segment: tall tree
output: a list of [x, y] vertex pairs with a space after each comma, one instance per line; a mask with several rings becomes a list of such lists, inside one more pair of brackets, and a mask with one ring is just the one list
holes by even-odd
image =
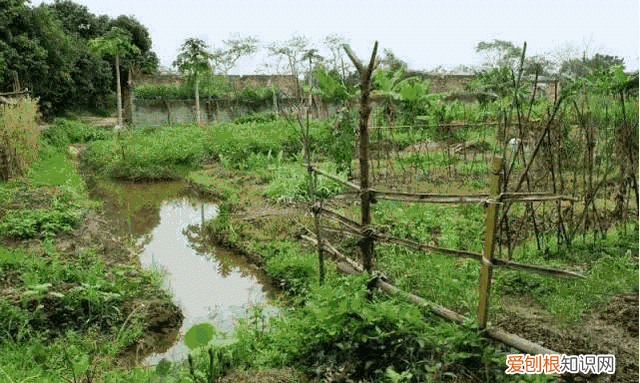
[[226, 47], [215, 49], [212, 54], [212, 58], [214, 69], [221, 71], [225, 76], [233, 68], [241, 57], [252, 55], [258, 51], [258, 45], [261, 41], [256, 37], [249, 36], [245, 37], [235, 34], [236, 35], [231, 35], [229, 39], [223, 41]]
[[208, 50], [209, 46], [202, 40], [197, 38], [189, 38], [181, 45], [180, 52], [173, 64], [182, 73], [188, 76], [191, 80], [195, 82], [196, 114], [197, 123], [201, 125], [199, 98], [199, 88], [200, 76], [211, 69], [210, 62], [213, 56]]
[[624, 68], [624, 60], [615, 56], [597, 54], [591, 58], [587, 58], [585, 53], [581, 59], [577, 58], [570, 59], [563, 62], [560, 68], [560, 74], [569, 76], [582, 77], [592, 74], [597, 70], [607, 71], [617, 66]]
[[515, 46], [512, 42], [494, 39], [493, 41], [489, 42], [482, 41], [477, 44], [476, 49], [476, 53], [482, 54], [485, 58], [484, 66], [489, 69], [506, 67], [510, 69], [515, 70], [518, 64], [518, 61], [522, 53], [522, 48]]
[[344, 61], [344, 51], [342, 46], [350, 42], [340, 34], [330, 34], [324, 40], [324, 45], [331, 51], [331, 57], [327, 60], [330, 64], [329, 70], [338, 73], [339, 73], [342, 81], [345, 82], [347, 78], [347, 72], [353, 68], [348, 60]]
[[300, 65], [302, 61], [302, 57], [307, 51], [311, 41], [305, 36], [295, 35], [284, 43], [278, 42], [271, 44], [268, 48], [270, 56], [282, 57], [286, 58], [288, 65], [289, 73], [295, 77], [296, 85], [296, 96], [300, 97], [299, 89]]
[[406, 71], [408, 68], [408, 64], [402, 60], [397, 57], [390, 49], [383, 49], [384, 57], [377, 60], [380, 62], [381, 68], [389, 70], [392, 72], [402, 71]]
[[93, 52], [102, 55], [107, 54], [115, 56], [116, 76], [118, 125], [122, 127], [122, 97], [120, 77], [120, 57], [125, 56], [131, 53], [136, 54], [140, 54], [140, 50], [137, 46], [130, 44], [131, 37], [123, 29], [114, 26], [108, 33], [95, 39], [91, 40], [89, 44]]
[[324, 61], [324, 57], [318, 54], [318, 49], [312, 48], [303, 53], [301, 60], [308, 60], [308, 69], [307, 73], [309, 85], [311, 87], [313, 79], [312, 73], [314, 66], [314, 62], [318, 63]]

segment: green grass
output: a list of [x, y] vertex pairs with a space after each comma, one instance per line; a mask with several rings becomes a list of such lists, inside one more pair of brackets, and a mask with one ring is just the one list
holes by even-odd
[[[309, 175], [306, 167], [300, 162], [294, 162], [278, 166], [276, 165], [270, 166], [263, 170], [262, 174], [267, 173], [270, 179], [264, 188], [264, 196], [282, 201], [300, 201], [310, 199], [309, 184]], [[342, 184], [324, 177], [318, 176], [317, 185], [315, 184], [314, 195], [320, 198], [329, 198], [342, 192], [346, 189]], [[326, 164], [319, 167], [325, 171]]]
[[[546, 235], [542, 242], [547, 245], [541, 250], [537, 250], [535, 238], [531, 238], [516, 249], [513, 259], [518, 262], [580, 271], [586, 278], [581, 280], [565, 279], [499, 268], [494, 273], [495, 283], [492, 289], [493, 307], [499, 307], [499, 296], [526, 294], [563, 321], [577, 322], [588, 311], [615, 294], [633, 290], [639, 278], [637, 263], [633, 257], [638, 252], [638, 226], [632, 224], [626, 233], [622, 228], [612, 229], [604, 240], [576, 238], [569, 248], [557, 246], [555, 235]], [[469, 260], [458, 260], [451, 256], [419, 252], [392, 245], [381, 244], [376, 246], [377, 266], [388, 274], [400, 288], [413, 292], [426, 299], [448, 307], [474, 312], [477, 304], [478, 262]], [[484, 212], [482, 206], [470, 205], [448, 206], [425, 204], [403, 205], [393, 202], [382, 201], [375, 208], [375, 221], [393, 235], [423, 243], [434, 244], [441, 247], [481, 252], [484, 238]]]
[[133, 303], [169, 298], [161, 291], [161, 281], [158, 274], [128, 265], [106, 266], [97, 249], [87, 248], [71, 254], [60, 254], [51, 242], [57, 235], [75, 230], [85, 211], [95, 204], [88, 200], [85, 183], [73, 164], [65, 158], [64, 147], [53, 146], [48, 140], [42, 140], [38, 160], [25, 178], [0, 183], [0, 233], [20, 239], [35, 238], [40, 240], [41, 250], [28, 250], [10, 249], [0, 246], [0, 351], [0, 382], [64, 382], [84, 380], [124, 381], [137, 382], [150, 373], [137, 371], [122, 371], [115, 363], [123, 349], [141, 336], [144, 329], [146, 311]]
[[[3, 335], [0, 341], [0, 364], [4, 381], [38, 381], [67, 382], [73, 376], [100, 376], [107, 370], [115, 371], [113, 362], [122, 349], [140, 336], [143, 330], [142, 312], [125, 311], [125, 302], [146, 299], [160, 289], [160, 279], [151, 272], [125, 266], [115, 269], [107, 269], [95, 251], [90, 249], [77, 253], [74, 262], [62, 257], [52, 248], [46, 247], [45, 255], [0, 247], [0, 271], [2, 275], [15, 281], [10, 288], [18, 295], [4, 295], [0, 300], [0, 331]], [[112, 278], [104, 278], [107, 272]]]
[[83, 157], [85, 162], [96, 171], [116, 179], [133, 177], [148, 178], [179, 178], [184, 170], [197, 166], [205, 154], [204, 143], [205, 137], [201, 128], [194, 125], [185, 125], [181, 126], [170, 126], [159, 129], [131, 131], [122, 134], [106, 141], [94, 141], [86, 147]]
[[563, 279], [516, 271], [499, 270], [495, 275], [496, 283], [494, 287], [497, 294], [531, 295], [536, 302], [553, 313], [562, 320], [577, 322], [589, 311], [618, 293], [633, 291], [637, 287], [639, 277], [637, 261], [638, 245], [638, 226], [632, 222], [626, 232], [620, 227], [611, 230], [605, 239], [576, 238], [570, 248], [562, 247], [558, 248], [555, 236], [549, 235], [542, 241], [548, 245], [538, 251], [533, 237], [514, 253], [514, 260], [526, 263], [573, 269], [578, 268], [585, 277], [584, 279]]
[[[46, 146], [41, 151], [39, 160], [33, 165], [25, 179], [0, 184], [4, 214], [0, 215], [0, 234], [23, 239], [39, 237], [50, 239], [59, 234], [69, 232], [76, 228], [86, 209], [93, 205], [87, 198], [85, 182], [76, 169], [65, 157], [63, 153], [50, 146]], [[16, 209], [10, 206], [20, 206]]]

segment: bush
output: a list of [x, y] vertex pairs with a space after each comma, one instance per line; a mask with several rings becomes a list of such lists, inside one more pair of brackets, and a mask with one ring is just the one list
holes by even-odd
[[92, 142], [90, 141], [106, 140], [112, 136], [111, 132], [103, 129], [97, 128], [79, 121], [75, 121], [67, 119], [57, 118], [49, 128], [43, 131], [42, 136], [47, 143], [55, 147], [65, 147], [71, 144]]
[[0, 234], [17, 237], [21, 239], [25, 239], [34, 238], [38, 233], [46, 238], [54, 237], [58, 233], [64, 233], [72, 231], [80, 221], [81, 215], [80, 211], [67, 208], [62, 208], [53, 210], [43, 209], [30, 209], [11, 211], [0, 220]]

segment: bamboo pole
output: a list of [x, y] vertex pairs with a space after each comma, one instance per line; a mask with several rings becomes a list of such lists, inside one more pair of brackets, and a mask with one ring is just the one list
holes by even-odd
[[[465, 317], [444, 307], [428, 301], [416, 295], [405, 292], [393, 285], [376, 277], [376, 286], [386, 292], [399, 295], [413, 303], [425, 306], [430, 309], [430, 311], [444, 319], [461, 323], [464, 321]], [[521, 351], [532, 355], [539, 354], [560, 354], [560, 353], [546, 348], [527, 340], [495, 328], [487, 328], [484, 333], [491, 338], [513, 347]], [[341, 261], [346, 261], [347, 264], [336, 263], [336, 268], [345, 273], [356, 274], [362, 272], [362, 267], [343, 255], [333, 247], [329, 247], [327, 242], [323, 241], [324, 245], [331, 254]], [[317, 244], [316, 240], [303, 234], [302, 238], [311, 242]]]
[[320, 217], [321, 201], [320, 203], [316, 203], [313, 207], [314, 218], [314, 222], [316, 234], [316, 238], [318, 238], [317, 244], [317, 248], [319, 267], [319, 280], [321, 284], [323, 283], [325, 274], [324, 261], [324, 254], [323, 250], [321, 232], [320, 221]]
[[340, 223], [348, 228], [353, 232], [359, 234], [361, 233], [362, 227], [359, 223], [332, 210], [320, 207], [319, 212], [326, 215], [330, 218]]
[[[376, 241], [383, 242], [408, 248], [419, 251], [444, 254], [455, 256], [459, 258], [469, 258], [478, 261], [482, 261], [482, 254], [465, 250], [457, 250], [433, 246], [404, 239], [384, 234], [374, 229], [373, 234]], [[510, 269], [526, 271], [559, 278], [580, 279], [585, 277], [582, 274], [557, 268], [519, 263], [514, 261], [494, 258], [496, 259], [492, 259], [493, 266]], [[346, 233], [362, 237], [362, 231], [337, 219], [335, 220], [345, 225], [345, 230], [335, 229], [327, 229], [335, 232]]]
[[327, 173], [323, 171], [312, 165], [310, 166], [311, 170], [311, 171], [315, 172], [335, 181], [347, 186], [353, 189], [358, 192], [362, 191], [361, 190], [360, 186], [357, 185], [347, 181], [339, 179], [337, 176]]
[[[495, 243], [495, 237], [497, 229], [496, 222], [496, 218], [499, 208], [498, 204], [492, 203], [487, 206], [486, 211], [485, 227], [486, 227], [485, 239], [481, 269], [478, 312], [478, 323], [480, 329], [486, 329], [489, 309], [489, 300], [493, 267], [493, 254]], [[503, 161], [502, 157], [496, 156], [492, 162], [492, 174], [490, 182], [490, 194], [497, 196], [501, 189]]]

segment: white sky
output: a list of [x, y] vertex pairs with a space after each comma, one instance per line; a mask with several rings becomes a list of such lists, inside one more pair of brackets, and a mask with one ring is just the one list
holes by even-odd
[[[597, 53], [608, 54], [624, 58], [627, 70], [638, 70], [640, 7], [638, 0], [595, 1], [591, 0], [561, 0], [423, 1], [302, 0], [253, 1], [249, 0], [75, 0], [76, 3], [86, 5], [93, 14], [115, 17], [122, 14], [132, 15], [148, 28], [153, 42], [153, 49], [158, 55], [163, 66], [170, 66], [177, 54], [180, 45], [188, 37], [202, 38], [213, 48], [223, 47], [222, 40], [228, 38], [231, 33], [239, 33], [244, 36], [256, 35], [265, 43], [288, 40], [294, 33], [305, 35], [319, 44], [328, 34], [338, 33], [350, 40], [352, 48], [363, 61], [368, 61], [375, 40], [379, 40], [379, 53], [385, 48], [390, 49], [413, 69], [428, 70], [441, 65], [451, 68], [461, 64], [469, 66], [480, 64], [483, 58], [474, 52], [477, 42], [496, 39], [510, 41], [519, 46], [527, 40], [527, 55], [542, 54], [570, 44], [591, 56]], [[231, 74], [254, 74], [260, 57], [243, 59]], [[32, 5], [39, 5], [43, 0], [32, 0]]]

